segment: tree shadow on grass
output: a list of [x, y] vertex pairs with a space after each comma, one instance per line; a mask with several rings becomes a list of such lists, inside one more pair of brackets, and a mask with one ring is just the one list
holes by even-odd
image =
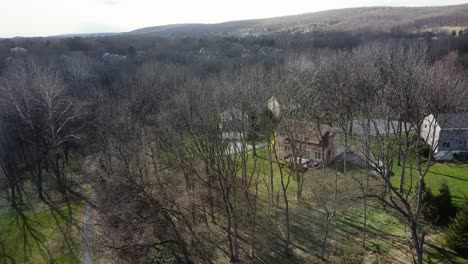
[[[447, 174], [433, 171], [434, 170], [428, 170], [428, 173], [438, 175], [444, 176], [450, 178], [461, 181], [468, 182], [468, 179], [460, 178], [459, 176]], [[410, 166], [406, 166], [406, 168], [410, 169], [411, 168]]]
[[[427, 263], [432, 264], [440, 263], [447, 264], [459, 264], [462, 258], [451, 252], [439, 246], [435, 245], [431, 243], [427, 243], [425, 247], [429, 250], [426, 250], [427, 259]], [[468, 263], [468, 258], [467, 260], [466, 258], [464, 263]]]
[[[74, 263], [80, 260], [76, 250], [78, 243], [72, 239], [72, 233], [71, 224], [78, 225], [80, 223], [74, 223], [73, 214], [77, 209], [70, 203], [57, 207], [53, 207], [48, 203], [39, 205], [38, 201], [35, 207], [28, 202], [24, 206], [21, 204], [15, 208], [10, 208], [2, 214], [3, 223], [0, 227], [0, 263], [55, 263], [60, 260], [61, 262]], [[66, 256], [61, 254], [66, 252]]]
[[16, 263], [14, 257], [10, 255], [9, 254], [6, 249], [4, 245], [4, 242], [0, 240], [0, 263], [10, 263], [14, 264]]
[[[257, 244], [263, 246], [257, 248], [256, 257], [251, 260], [255, 263], [286, 263], [284, 264], [293, 263], [311, 263], [306, 261], [299, 256], [295, 254], [287, 255], [285, 253], [285, 244], [284, 233], [283, 229], [284, 227], [281, 223], [277, 224], [266, 217], [258, 220], [268, 224], [264, 225], [259, 225], [260, 229], [258, 231], [257, 236]], [[296, 248], [296, 245], [292, 244], [293, 248]], [[294, 237], [291, 241], [294, 243]], [[262, 226], [267, 227], [269, 228], [262, 228]]]
[[429, 170], [429, 173], [443, 176], [457, 180], [462, 181], [468, 182], [468, 179], [464, 179], [456, 176], [442, 173], [436, 172]]
[[[380, 257], [384, 257], [385, 261], [391, 261], [388, 263], [407, 263], [405, 258], [397, 258], [394, 250], [401, 252], [402, 256], [410, 255], [410, 253], [405, 237], [397, 234], [394, 234], [389, 231], [384, 231], [373, 225], [370, 221], [367, 226], [366, 233], [367, 242], [364, 250], [368, 252], [373, 252]], [[363, 222], [347, 217], [344, 218], [339, 220], [338, 230], [341, 232], [343, 237], [349, 241], [350, 239], [356, 246], [362, 247], [363, 227]]]

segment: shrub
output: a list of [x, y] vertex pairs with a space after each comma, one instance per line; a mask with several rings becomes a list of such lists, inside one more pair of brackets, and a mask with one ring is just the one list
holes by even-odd
[[426, 144], [422, 146], [418, 149], [418, 155], [422, 158], [427, 159], [431, 156], [432, 152], [431, 147], [428, 145]]
[[463, 163], [468, 164], [468, 153], [464, 152], [460, 152], [462, 153], [454, 153], [453, 156], [456, 161]]
[[436, 203], [434, 202], [435, 198], [430, 187], [425, 187], [423, 197], [424, 208], [423, 209], [423, 214], [426, 219], [432, 222], [437, 218], [437, 209], [435, 206]]
[[468, 200], [466, 197], [461, 209], [448, 227], [447, 232], [445, 236], [445, 242], [447, 246], [456, 252], [461, 256], [468, 257]]
[[423, 212], [426, 219], [437, 225], [446, 226], [455, 215], [456, 213], [456, 207], [453, 205], [452, 200], [450, 189], [446, 181], [443, 181], [439, 189], [439, 194], [434, 196], [431, 191], [429, 187], [427, 187], [423, 196], [423, 200], [426, 205]]

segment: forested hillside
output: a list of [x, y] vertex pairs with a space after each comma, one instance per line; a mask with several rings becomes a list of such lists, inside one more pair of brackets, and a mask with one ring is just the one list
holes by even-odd
[[463, 30], [468, 27], [468, 4], [442, 7], [371, 7], [353, 8], [332, 10], [289, 16], [261, 19], [226, 22], [217, 24], [185, 24], [150, 27], [134, 30], [130, 34], [141, 34], [175, 36], [226, 35], [230, 36], [263, 35], [273, 34], [283, 32], [293, 33], [338, 31], [357, 32], [404, 32], [409, 33], [429, 31], [442, 31]]

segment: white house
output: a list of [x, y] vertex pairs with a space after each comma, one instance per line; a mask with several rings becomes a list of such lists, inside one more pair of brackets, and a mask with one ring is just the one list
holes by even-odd
[[[226, 144], [228, 153], [233, 154], [237, 153], [240, 151], [247, 151], [252, 150], [254, 146], [249, 142], [247, 132], [249, 128], [249, 115], [236, 108], [231, 107], [227, 109], [220, 114], [220, 122], [219, 127], [222, 133], [222, 141]], [[255, 147], [258, 149], [266, 146], [265, 142], [259, 144], [255, 144]]]
[[126, 56], [116, 54], [112, 54], [107, 52], [102, 56], [102, 59], [105, 63], [110, 64], [114, 64], [118, 63], [123, 62], [126, 60]]
[[434, 160], [450, 160], [454, 159], [454, 154], [466, 152], [468, 154], [468, 113], [444, 113], [435, 115], [430, 114], [422, 121], [420, 134], [421, 138], [425, 140], [426, 143], [434, 149]]
[[274, 96], [272, 96], [267, 102], [267, 106], [270, 111], [277, 117], [280, 115], [281, 111], [281, 107], [280, 103], [276, 97]]
[[244, 140], [246, 136], [245, 132], [248, 125], [248, 116], [240, 110], [235, 108], [229, 108], [221, 113], [221, 119], [220, 128], [222, 132], [222, 139], [227, 140], [237, 141]]
[[291, 110], [297, 109], [299, 107], [293, 102], [291, 102], [290, 98], [273, 95], [267, 102], [267, 108], [277, 117], [278, 117], [283, 113], [288, 111]]
[[27, 55], [28, 54], [28, 50], [26, 48], [20, 47], [13, 47], [15, 48], [11, 48], [9, 51], [12, 57], [23, 57]]

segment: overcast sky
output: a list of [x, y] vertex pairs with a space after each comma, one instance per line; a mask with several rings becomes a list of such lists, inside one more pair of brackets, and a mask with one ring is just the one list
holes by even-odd
[[234, 20], [280, 16], [340, 8], [366, 6], [415, 6], [448, 5], [468, 3], [468, 0], [287, 0], [281, 1], [263, 0], [124, 0], [0, 0], [1, 11], [0, 20], [0, 37], [29, 36], [45, 36], [75, 33], [120, 32], [151, 26], [178, 23], [213, 23]]

